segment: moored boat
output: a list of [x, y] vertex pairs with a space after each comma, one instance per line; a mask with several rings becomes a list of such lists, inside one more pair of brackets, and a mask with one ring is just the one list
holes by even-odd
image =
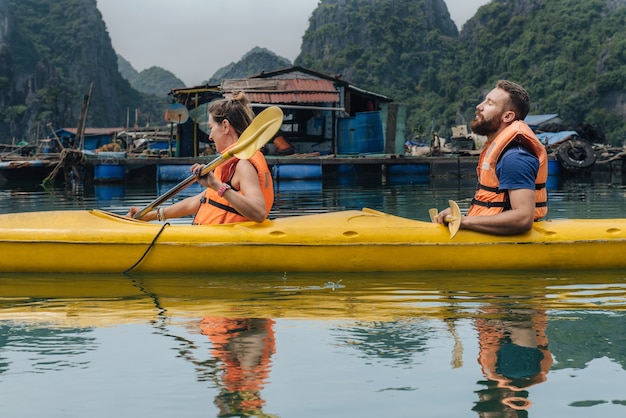
[[0, 272], [91, 272], [95, 273], [146, 272], [355, 272], [444, 270], [539, 270], [613, 269], [626, 267], [626, 219], [577, 220], [553, 220], [536, 222], [530, 232], [512, 236], [497, 236], [461, 230], [452, 238], [446, 226], [399, 217], [368, 209], [279, 218], [258, 224], [251, 222], [212, 226], [174, 225], [144, 222], [98, 210], [31, 212], [0, 215]]

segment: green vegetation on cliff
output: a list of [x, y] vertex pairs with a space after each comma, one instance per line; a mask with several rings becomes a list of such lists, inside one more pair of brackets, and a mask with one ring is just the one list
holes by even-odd
[[95, 0], [0, 0], [0, 16], [6, 37], [0, 39], [0, 110], [0, 141], [13, 137], [30, 139], [48, 134], [46, 126], [50, 122], [55, 128], [76, 126], [84, 96], [93, 82], [94, 86], [88, 116], [88, 126], [94, 127], [109, 126], [123, 126], [128, 109], [141, 108], [144, 115], [157, 112], [161, 115], [166, 103], [164, 95], [160, 100], [153, 96], [144, 95], [131, 88], [130, 84], [122, 78], [117, 68], [117, 58]]
[[[360, 87], [388, 96], [408, 107], [408, 131], [428, 137], [432, 128], [447, 136], [451, 126], [468, 122], [473, 118], [475, 106], [499, 78], [508, 78], [523, 85], [530, 91], [534, 114], [557, 113], [574, 124], [594, 125], [605, 132], [607, 141], [621, 146], [626, 135], [626, 0], [493, 0], [479, 9], [475, 16], [466, 23], [460, 33], [450, 16], [444, 0], [320, 0], [303, 38], [301, 52], [294, 64], [332, 75], [339, 75]], [[140, 108], [142, 115], [161, 115], [167, 103], [165, 95], [171, 88], [182, 86], [182, 82], [166, 70], [156, 67], [138, 73], [120, 57], [120, 64], [94, 0], [0, 0], [0, 141], [13, 137], [32, 138], [50, 121], [56, 127], [75, 126], [84, 94], [93, 81], [94, 89], [87, 126], [119, 126], [125, 122], [128, 109]], [[238, 62], [229, 64], [217, 71], [207, 82], [217, 83], [226, 78], [239, 78], [289, 66], [290, 62], [262, 48], [254, 48]]]
[[475, 16], [457, 33], [443, 0], [382, 0], [367, 2], [356, 0], [322, 0], [313, 14], [303, 40], [302, 50], [295, 63], [318, 71], [342, 75], [346, 79], [362, 87], [385, 94], [409, 106], [409, 129], [426, 135], [432, 126], [442, 132], [459, 123], [468, 123], [473, 117], [475, 106], [499, 78], [507, 78], [519, 82], [530, 91], [533, 104], [532, 113], [558, 113], [564, 118], [578, 124], [593, 124], [602, 128], [613, 143], [621, 145], [626, 136], [624, 102], [626, 83], [626, 0], [521, 0], [515, 1], [495, 0], [480, 8]]

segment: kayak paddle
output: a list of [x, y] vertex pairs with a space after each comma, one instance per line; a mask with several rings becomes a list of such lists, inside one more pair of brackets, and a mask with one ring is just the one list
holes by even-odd
[[[201, 177], [207, 174], [218, 166], [234, 156], [240, 159], [249, 159], [266, 143], [275, 136], [283, 122], [283, 112], [278, 106], [272, 106], [267, 108], [258, 114], [240, 136], [238, 141], [202, 168], [199, 176]], [[154, 200], [147, 206], [134, 215], [134, 219], [140, 219], [146, 214], [181, 191], [195, 182], [197, 177], [192, 174], [168, 191]]]
[[[460, 209], [457, 203], [453, 200], [449, 200], [449, 204], [451, 209], [451, 214], [446, 216], [444, 221], [448, 223], [448, 227], [450, 231], [450, 240], [454, 237], [458, 231], [460, 227], [461, 216]], [[433, 223], [439, 211], [435, 208], [431, 208], [429, 211], [430, 218]]]

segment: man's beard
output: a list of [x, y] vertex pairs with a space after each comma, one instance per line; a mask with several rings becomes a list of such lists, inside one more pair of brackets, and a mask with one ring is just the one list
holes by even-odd
[[496, 132], [497, 132], [500, 126], [500, 115], [499, 115], [488, 120], [484, 119], [475, 119], [471, 121], [470, 127], [472, 132], [476, 134], [481, 135], [487, 136]]

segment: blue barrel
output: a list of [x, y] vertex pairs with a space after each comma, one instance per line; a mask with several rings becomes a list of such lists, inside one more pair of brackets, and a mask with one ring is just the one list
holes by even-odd
[[192, 174], [190, 170], [191, 165], [181, 164], [160, 164], [157, 168], [157, 182], [179, 182], [184, 180]]
[[120, 164], [96, 164], [94, 168], [94, 181], [101, 182], [105, 182], [124, 181], [126, 172], [125, 166]]
[[361, 154], [384, 153], [384, 140], [382, 120], [380, 111], [356, 113], [354, 117], [349, 118], [338, 119], [338, 137], [337, 148], [338, 154]]
[[315, 179], [322, 178], [322, 168], [320, 164], [278, 164], [273, 167], [273, 176], [277, 179]]
[[562, 184], [562, 176], [560, 175], [549, 175], [547, 178], [546, 184], [546, 188], [548, 191], [557, 190], [561, 188]]
[[337, 154], [358, 154], [358, 148], [356, 140], [356, 130], [354, 124], [355, 120], [352, 116], [348, 118], [344, 118], [338, 119], [337, 126], [338, 126], [337, 149]]
[[549, 159], [548, 162], [548, 175], [551, 176], [556, 176], [561, 174], [561, 165], [559, 161], [555, 159]]

